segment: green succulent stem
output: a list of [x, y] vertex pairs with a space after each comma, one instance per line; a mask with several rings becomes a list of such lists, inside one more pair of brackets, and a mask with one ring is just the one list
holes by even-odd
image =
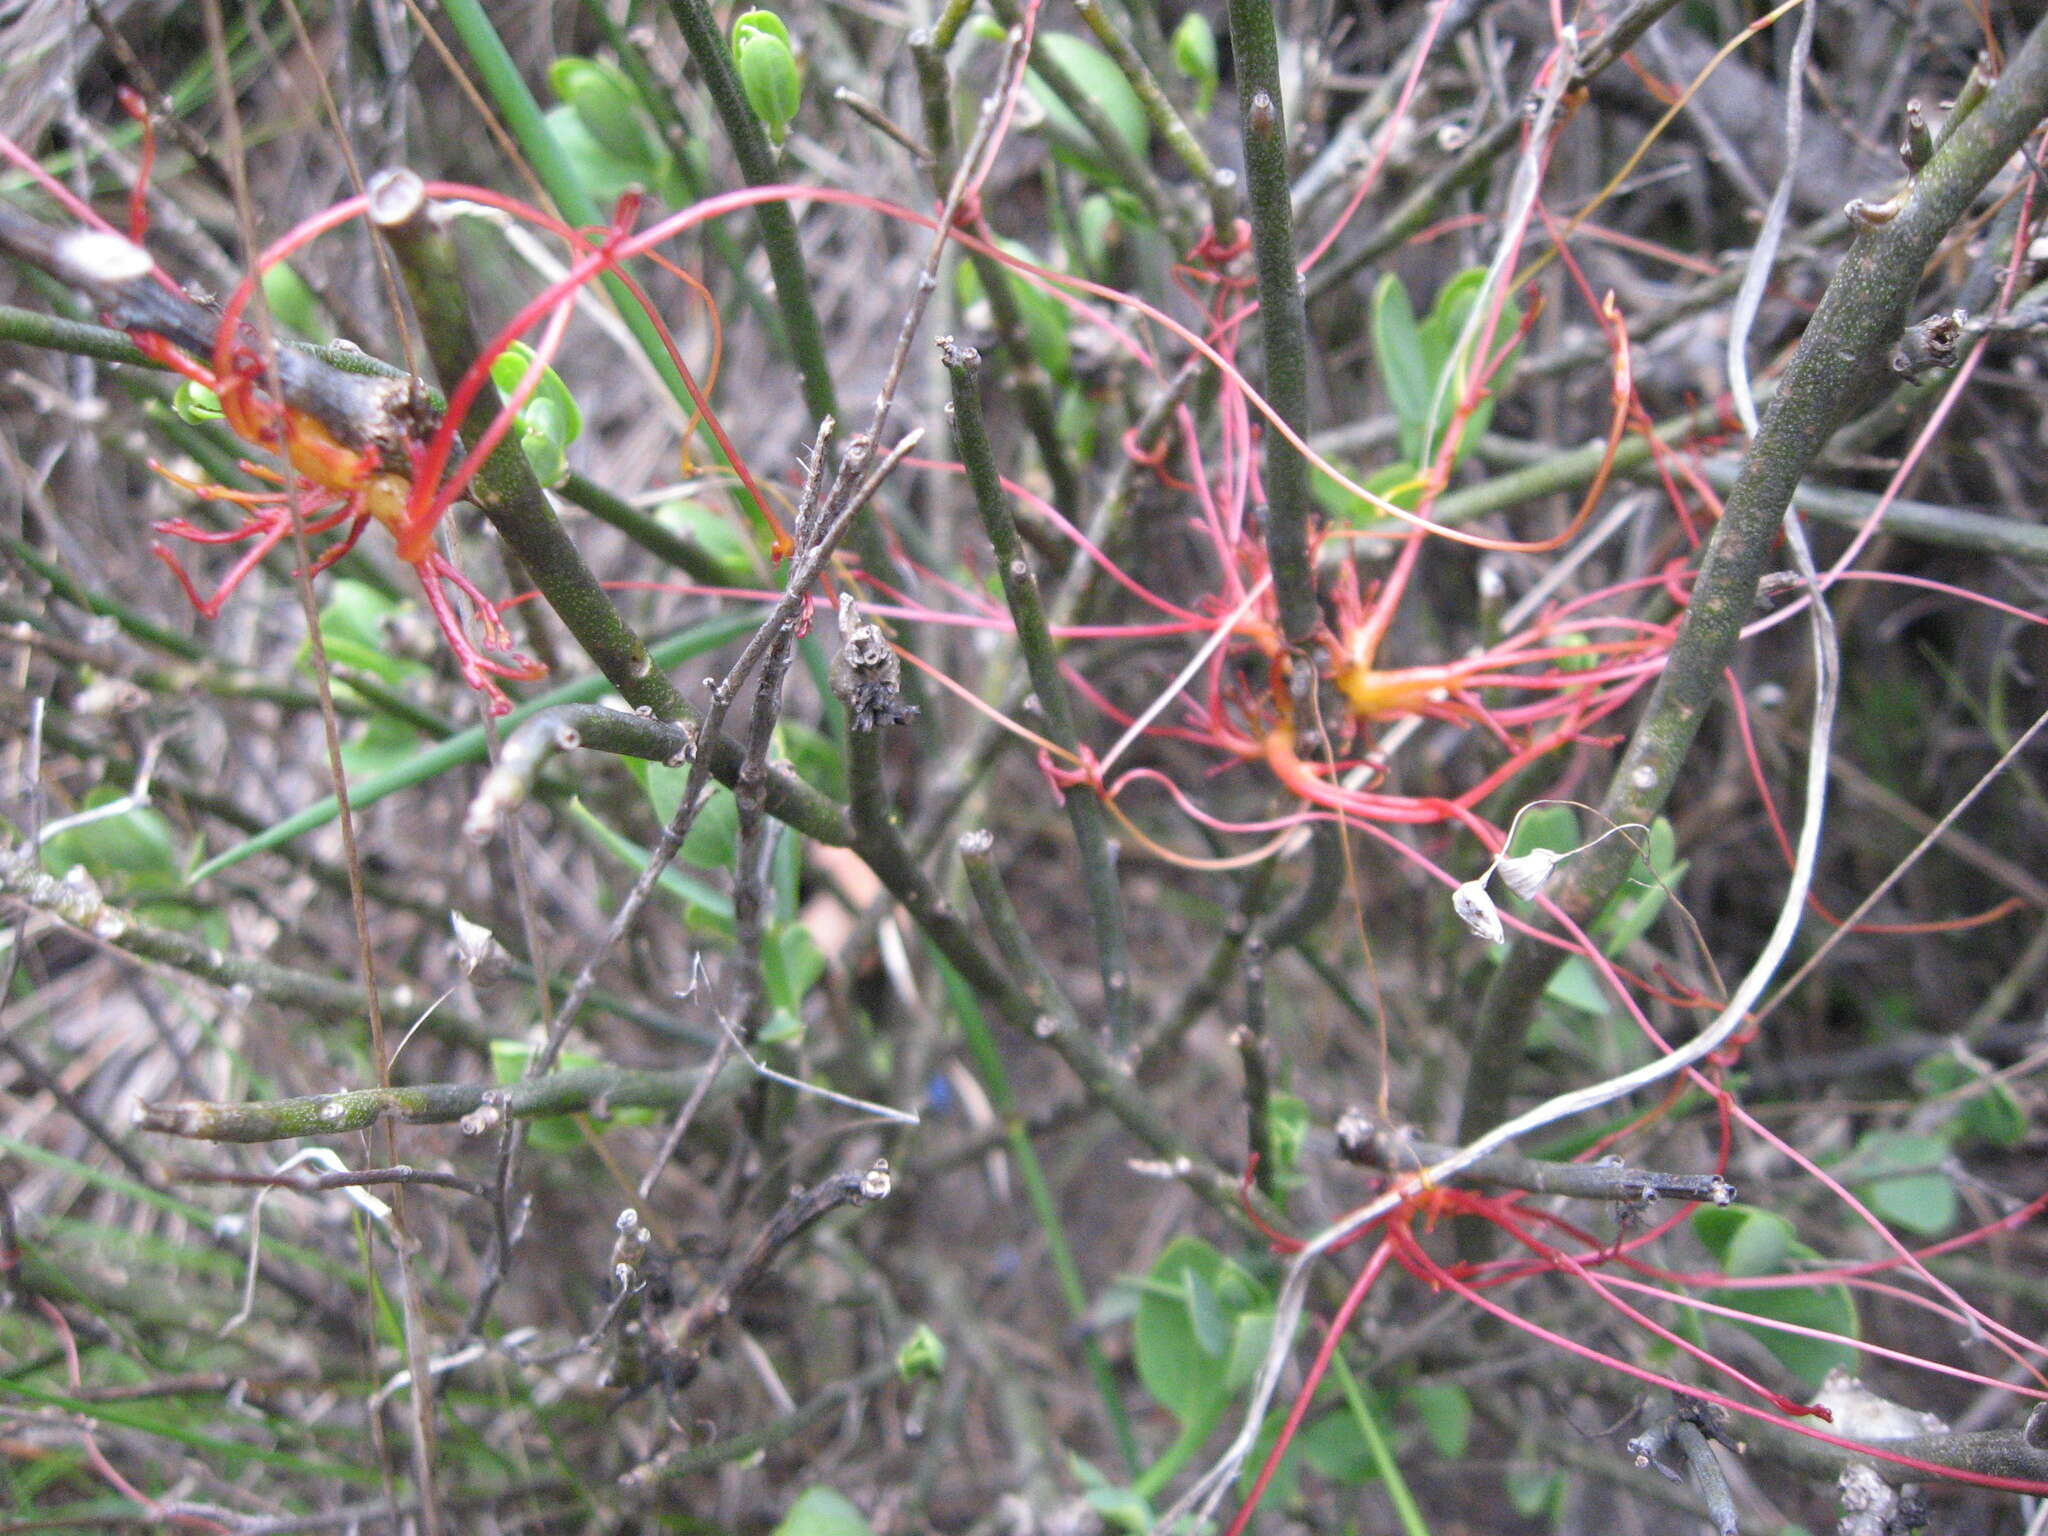
[[[1986, 185], [2048, 112], [2048, 21], [2039, 22], [1984, 100], [1919, 173], [1895, 216], [1861, 231], [1833, 275], [1772, 400], [1710, 539], [1668, 659], [1599, 807], [1604, 824], [1648, 823], [1660, 812], [1719, 688], [1798, 483], [1854, 402], [1888, 366], [1887, 352], [1899, 335], [1930, 258]], [[1517, 938], [1479, 1001], [1459, 1135], [1467, 1142], [1501, 1121], [1511, 1098], [1537, 1002], [1564, 952]], [[1634, 852], [1614, 838], [1567, 865], [1549, 895], [1581, 927], [1606, 906], [1625, 874]]]
[[[1235, 61], [1253, 251], [1260, 299], [1266, 398], [1280, 418], [1299, 434], [1305, 431], [1308, 412], [1308, 348], [1304, 300], [1295, 256], [1286, 127], [1274, 17], [1270, 0], [1230, 0], [1229, 21]], [[1311, 504], [1307, 464], [1300, 452], [1274, 432], [1264, 435], [1262, 483], [1266, 494], [1266, 537], [1284, 637], [1297, 651], [1308, 645], [1322, 624], [1309, 551]]]
[[[995, 557], [997, 570], [1049, 739], [1078, 759], [1081, 745], [1070, 700], [1032, 566], [1001, 482], [981, 411], [977, 353], [944, 340], [940, 352], [951, 379], [954, 437]], [[1132, 1007], [1130, 966], [1122, 900], [1101, 802], [1094, 790], [1078, 786], [1064, 795], [1065, 807], [1073, 832], [1097, 948], [1111, 1039], [1128, 1040]]]
[[445, 1124], [488, 1110], [515, 1120], [639, 1107], [675, 1109], [687, 1100], [701, 1082], [702, 1070], [649, 1071], [600, 1066], [576, 1068], [502, 1085], [472, 1082], [352, 1090], [273, 1101], [231, 1102], [191, 1101], [140, 1106], [136, 1122], [145, 1130], [197, 1140], [234, 1143], [257, 1143], [297, 1137], [331, 1136], [363, 1130], [389, 1118], [411, 1124]]
[[[668, 719], [687, 716], [691, 708], [678, 689], [653, 665], [642, 642], [623, 618], [564, 530], [517, 442], [507, 435], [490, 454], [469, 487], [474, 500], [527, 569], [533, 580], [580, 646], [628, 702]], [[448, 390], [477, 364], [482, 351], [462, 282], [455, 242], [444, 221], [425, 199], [423, 185], [408, 172], [386, 173], [372, 184], [372, 218], [396, 256], [434, 368]], [[487, 380], [457, 427], [473, 442], [503, 406], [496, 386]]]

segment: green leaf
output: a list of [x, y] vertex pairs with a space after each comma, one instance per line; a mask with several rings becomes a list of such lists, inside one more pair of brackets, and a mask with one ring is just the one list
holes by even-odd
[[1418, 1416], [1432, 1445], [1439, 1455], [1447, 1459], [1457, 1459], [1464, 1455], [1469, 1444], [1473, 1410], [1469, 1394], [1455, 1383], [1413, 1383], [1402, 1392], [1402, 1399]]
[[1745, 1278], [1781, 1273], [1796, 1241], [1792, 1224], [1777, 1213], [1739, 1203], [1721, 1207], [1702, 1206], [1693, 1214], [1693, 1231], [1726, 1275]]
[[[1852, 1341], [1860, 1328], [1854, 1301], [1845, 1285], [1832, 1283], [1769, 1289], [1716, 1290], [1707, 1294], [1710, 1300], [1761, 1319], [1812, 1328], [1839, 1335], [1840, 1341], [1803, 1337], [1763, 1326], [1741, 1324], [1783, 1364], [1810, 1386], [1817, 1387], [1832, 1367], [1854, 1371], [1860, 1354]], [[1794, 1236], [1791, 1224], [1779, 1215], [1750, 1206], [1732, 1205], [1724, 1208], [1702, 1207], [1692, 1217], [1693, 1230], [1728, 1275], [1744, 1278], [1791, 1273], [1821, 1257]]]
[[1953, 1094], [1973, 1083], [1981, 1085], [1977, 1092], [1959, 1097], [1950, 1124], [1951, 1129], [2008, 1149], [2025, 1140], [2030, 1127], [2025, 1109], [2004, 1083], [1992, 1079], [1987, 1063], [1946, 1052], [1925, 1057], [1914, 1069], [1912, 1076], [1915, 1087], [1926, 1097]]
[[[1333, 520], [1351, 527], [1366, 528], [1389, 523], [1393, 520], [1377, 506], [1321, 472], [1311, 476], [1311, 490], [1317, 501]], [[1413, 464], [1397, 462], [1383, 467], [1360, 481], [1366, 490], [1406, 510], [1413, 510], [1420, 502], [1423, 485]]]
[[421, 733], [407, 722], [387, 716], [379, 716], [368, 721], [340, 747], [345, 774], [351, 778], [383, 772], [403, 762], [418, 748]]
[[2015, 1148], [2028, 1137], [2030, 1129], [2028, 1116], [2020, 1101], [2004, 1083], [1989, 1083], [1983, 1093], [1964, 1101], [1958, 1116], [1958, 1124], [1971, 1135], [2003, 1148]]
[[1402, 456], [1410, 465], [1418, 462], [1423, 451], [1434, 376], [1423, 350], [1414, 311], [1405, 287], [1398, 275], [1391, 272], [1384, 274], [1375, 288], [1370, 314], [1370, 329], [1376, 364], [1397, 419]]
[[774, 1009], [756, 1036], [756, 1045], [763, 1047], [796, 1047], [802, 1042], [805, 1027], [801, 1018], [787, 1009]]
[[397, 599], [354, 578], [339, 577], [328, 584], [319, 619], [322, 642], [331, 660], [360, 669], [386, 683], [399, 683], [426, 670], [423, 663], [393, 654], [388, 628], [389, 620], [405, 606]]
[[762, 36], [778, 41], [784, 46], [793, 49], [792, 39], [785, 24], [776, 13], [763, 9], [753, 9], [738, 15], [733, 22], [732, 33], [735, 45]]
[[1222, 1360], [1229, 1346], [1230, 1330], [1215, 1292], [1205, 1277], [1190, 1268], [1182, 1270], [1180, 1278], [1183, 1295], [1195, 1341], [1204, 1354], [1216, 1360]]
[[[568, 467], [564, 450], [582, 431], [582, 414], [575, 398], [552, 367], [547, 367], [517, 415], [522, 449], [541, 484], [555, 486], [567, 478]], [[524, 343], [515, 341], [491, 363], [492, 381], [509, 398], [520, 387], [536, 364], [536, 353]]]
[[1689, 861], [1675, 861], [1675, 836], [1666, 818], [1660, 817], [1652, 824], [1647, 842], [1648, 860], [1636, 858], [1623, 885], [1594, 925], [1594, 933], [1606, 955], [1618, 955], [1649, 930], [1667, 900], [1666, 888], [1675, 889], [1689, 868]]
[[1526, 1519], [1533, 1519], [1547, 1514], [1554, 1517], [1561, 1507], [1565, 1488], [1564, 1475], [1560, 1472], [1533, 1466], [1513, 1465], [1504, 1473], [1504, 1484], [1510, 1500], [1517, 1512]]
[[1955, 1224], [1959, 1203], [1951, 1180], [1939, 1168], [1948, 1156], [1948, 1145], [1934, 1137], [1879, 1131], [1863, 1136], [1851, 1158], [1858, 1178], [1857, 1193], [1881, 1219], [1922, 1236], [1940, 1236]]
[[[573, 442], [584, 429], [584, 413], [557, 372], [541, 368], [541, 378], [520, 410], [522, 423], [531, 414], [536, 426], [555, 433], [564, 442]], [[492, 382], [509, 395], [522, 384], [535, 365], [535, 351], [523, 342], [514, 342], [492, 360]]]
[[1604, 986], [1588, 964], [1582, 958], [1570, 957], [1562, 964], [1545, 985], [1544, 994], [1545, 998], [1593, 1018], [1605, 1018], [1611, 1010], [1612, 1001]]
[[1164, 1249], [1145, 1278], [1134, 1318], [1133, 1351], [1139, 1378], [1152, 1398], [1184, 1424], [1207, 1417], [1229, 1398], [1233, 1349], [1248, 1346], [1249, 1333], [1237, 1331], [1241, 1314], [1266, 1308], [1266, 1292], [1239, 1267], [1225, 1261], [1215, 1248], [1196, 1237], [1181, 1237]]
[[1296, 1443], [1302, 1459], [1318, 1473], [1334, 1482], [1354, 1486], [1378, 1480], [1378, 1467], [1370, 1446], [1350, 1410], [1346, 1408], [1325, 1415], [1299, 1432]]
[[273, 320], [300, 336], [315, 339], [332, 334], [332, 328], [325, 320], [320, 302], [311, 289], [288, 263], [280, 261], [264, 269], [261, 281], [266, 305]]
[[1149, 1502], [1133, 1488], [1108, 1487], [1089, 1491], [1084, 1497], [1087, 1503], [1102, 1519], [1109, 1528], [1132, 1533], [1138, 1536], [1153, 1529], [1155, 1518]]
[[1069, 1465], [1076, 1481], [1081, 1485], [1084, 1500], [1103, 1520], [1108, 1527], [1137, 1534], [1151, 1531], [1156, 1520], [1149, 1502], [1135, 1489], [1114, 1482], [1096, 1466], [1081, 1456], [1069, 1453]]
[[1576, 848], [1583, 840], [1580, 834], [1577, 814], [1571, 806], [1551, 803], [1523, 812], [1516, 824], [1515, 835], [1506, 851], [1511, 856], [1525, 855], [1536, 848], [1562, 854]]
[[[1473, 267], [1456, 274], [1439, 293], [1428, 317], [1420, 323], [1418, 337], [1430, 383], [1426, 436], [1433, 445], [1439, 430], [1448, 422], [1480, 358], [1456, 356], [1458, 342], [1485, 290], [1486, 269]], [[1511, 357], [1495, 372], [1492, 392], [1472, 411], [1461, 438], [1458, 456], [1461, 460], [1487, 429], [1497, 398], [1512, 363]], [[1522, 319], [1519, 306], [1510, 298], [1503, 301], [1489, 346], [1494, 353], [1517, 331]]]
[[[1831, 1369], [1855, 1370], [1861, 1354], [1851, 1340], [1858, 1331], [1858, 1318], [1852, 1297], [1844, 1285], [1834, 1284], [1766, 1290], [1710, 1291], [1709, 1299], [1767, 1320], [1814, 1329], [1840, 1336], [1844, 1343], [1781, 1332], [1767, 1327], [1744, 1325], [1788, 1370], [1812, 1388], [1818, 1388]], [[1818, 1258], [1810, 1249], [1804, 1256]]]
[[1274, 1161], [1273, 1175], [1278, 1189], [1284, 1192], [1301, 1183], [1300, 1162], [1310, 1128], [1309, 1111], [1305, 1101], [1291, 1093], [1275, 1092], [1268, 1095], [1267, 1112], [1268, 1134]]
[[[1071, 344], [1068, 331], [1070, 316], [1066, 307], [1048, 293], [1016, 277], [1006, 276], [1011, 295], [1024, 325], [1032, 356], [1055, 380], [1066, 382], [1072, 379]], [[963, 308], [985, 300], [985, 292], [977, 266], [970, 262], [961, 262], [956, 269], [956, 290]], [[997, 246], [1014, 257], [1041, 266], [1048, 264], [1034, 250], [1018, 241], [998, 237]]]
[[808, 1488], [800, 1495], [776, 1530], [773, 1536], [872, 1536], [872, 1528], [855, 1505], [836, 1491], [822, 1485]]
[[[737, 806], [730, 790], [714, 783], [696, 816], [679, 853], [682, 860], [700, 869], [714, 870], [729, 867], [735, 858], [737, 837]], [[626, 759], [627, 770], [641, 781], [656, 819], [666, 826], [674, 820], [690, 775], [690, 768]]]
[[1223, 1383], [1225, 1395], [1234, 1395], [1251, 1381], [1263, 1362], [1270, 1341], [1274, 1318], [1269, 1310], [1239, 1312], [1234, 1319], [1228, 1355], [1224, 1363]]
[[621, 159], [612, 153], [591, 133], [573, 107], [557, 106], [544, 113], [545, 124], [582, 191], [595, 203], [613, 203], [630, 187], [647, 185], [659, 177], [658, 167]]
[[[1601, 665], [1602, 658], [1595, 654], [1561, 655], [1555, 658], [1554, 665], [1561, 671], [1589, 671]], [[1587, 632], [1574, 630], [1560, 633], [1554, 636], [1552, 642], [1558, 649], [1578, 649], [1593, 645], [1593, 638]]]
[[[145, 804], [80, 824], [48, 837], [40, 850], [45, 871], [59, 877], [80, 866], [112, 896], [129, 895], [176, 889], [183, 882], [172, 826], [162, 814]], [[112, 784], [101, 784], [88, 793], [79, 809], [89, 811], [121, 800], [127, 792]]]
[[842, 800], [846, 797], [845, 755], [837, 742], [800, 721], [784, 719], [778, 728], [782, 749], [799, 777], [821, 792]]
[[763, 982], [774, 1006], [800, 1016], [803, 999], [824, 973], [826, 961], [810, 931], [799, 922], [772, 925], [762, 947]]
[[[1033, 42], [1034, 53], [1059, 65], [1084, 95], [1095, 103], [1134, 158], [1143, 161], [1149, 154], [1150, 122], [1121, 70], [1107, 55], [1075, 34], [1053, 30], [1039, 30]], [[1109, 188], [1117, 185], [1114, 171], [1105, 163], [1094, 137], [1033, 69], [1027, 77], [1027, 90], [1045, 113], [1045, 130], [1056, 159]]]
[[745, 587], [755, 580], [760, 572], [755, 548], [727, 514], [695, 498], [680, 498], [659, 503], [651, 514], [657, 523], [695, 544], [720, 565], [726, 584]]
[[1088, 270], [1101, 271], [1107, 266], [1113, 251], [1123, 238], [1118, 212], [1110, 197], [1095, 191], [1081, 198], [1075, 217], [1074, 237], [1080, 259]]
[[1183, 1423], [1201, 1415], [1220, 1394], [1220, 1370], [1212, 1357], [1201, 1348], [1186, 1298], [1188, 1275], [1211, 1275], [1222, 1261], [1214, 1248], [1197, 1238], [1184, 1236], [1171, 1243], [1151, 1268], [1139, 1301], [1133, 1328], [1134, 1363], [1146, 1393]]
[[[658, 878], [658, 887], [681, 904], [686, 924], [693, 932], [729, 939], [733, 936], [733, 918], [730, 898], [721, 890], [671, 865]], [[607, 851], [636, 872], [644, 870], [649, 860], [645, 851], [602, 821], [582, 803], [581, 799], [572, 797], [568, 806], [569, 818]]]
[[1684, 866], [1675, 863], [1676, 848], [1675, 831], [1667, 818], [1658, 815], [1651, 825], [1648, 841], [1648, 857], [1650, 869], [1672, 881]]

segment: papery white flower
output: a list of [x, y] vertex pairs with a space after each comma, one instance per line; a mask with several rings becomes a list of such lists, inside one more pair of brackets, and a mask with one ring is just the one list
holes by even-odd
[[1490, 943], [1505, 943], [1505, 930], [1496, 906], [1486, 889], [1486, 876], [1458, 885], [1452, 895], [1452, 904], [1455, 912], [1471, 932]]
[[1552, 850], [1537, 848], [1518, 856], [1500, 858], [1496, 865], [1497, 872], [1510, 891], [1525, 900], [1533, 900], [1554, 870], [1561, 856]]
[[494, 936], [488, 928], [474, 922], [458, 911], [451, 909], [449, 915], [453, 932], [456, 958], [465, 976], [473, 975], [479, 966], [502, 952], [497, 948]]

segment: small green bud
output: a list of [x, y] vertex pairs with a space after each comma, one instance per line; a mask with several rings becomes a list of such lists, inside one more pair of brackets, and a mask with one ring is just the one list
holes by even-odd
[[898, 1351], [896, 1366], [899, 1378], [907, 1383], [923, 1378], [936, 1379], [944, 1373], [947, 1352], [944, 1342], [929, 1325], [920, 1323]]
[[802, 84], [787, 30], [781, 20], [769, 11], [756, 10], [744, 13], [733, 23], [732, 42], [735, 67], [749, 104], [765, 126], [773, 144], [781, 145], [800, 105]]
[[766, 36], [778, 40], [786, 47], [793, 47], [787, 27], [775, 13], [762, 9], [755, 9], [743, 13], [736, 17], [733, 24], [733, 39], [735, 50], [755, 36]]
[[1300, 1164], [1306, 1148], [1310, 1121], [1306, 1103], [1295, 1095], [1284, 1093], [1269, 1094], [1268, 1111], [1269, 1140], [1274, 1160], [1273, 1173], [1281, 1188], [1287, 1187], [1298, 1181]]
[[1177, 69], [1197, 87], [1195, 110], [1199, 116], [1208, 116], [1219, 81], [1218, 47], [1213, 27], [1206, 17], [1198, 12], [1190, 12], [1174, 31], [1171, 41], [1172, 56]]
[[562, 56], [549, 67], [549, 83], [560, 100], [571, 107], [586, 130], [609, 154], [630, 165], [643, 165], [655, 159], [655, 148], [648, 131], [637, 93], [629, 77], [615, 65], [579, 56]]
[[[566, 385], [552, 368], [548, 368], [519, 411], [518, 422], [521, 446], [538, 481], [549, 487], [560, 485], [569, 476], [566, 447], [580, 434], [582, 423], [580, 409]], [[519, 388], [534, 364], [534, 352], [526, 344], [515, 342], [492, 363], [492, 380], [508, 397]]]
[[178, 387], [173, 396], [172, 407], [178, 416], [189, 424], [198, 425], [221, 419], [223, 414], [218, 397], [211, 389], [192, 380], [184, 380]]

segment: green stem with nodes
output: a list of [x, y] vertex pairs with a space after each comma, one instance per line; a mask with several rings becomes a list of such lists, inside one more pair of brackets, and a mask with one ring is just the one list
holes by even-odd
[[[1274, 18], [1270, 0], [1230, 0], [1229, 16], [1238, 90], [1250, 220], [1260, 299], [1266, 398], [1279, 417], [1298, 433], [1305, 432], [1308, 413], [1308, 348], [1304, 305], [1294, 247], [1287, 141]], [[1306, 460], [1276, 432], [1263, 435], [1263, 486], [1267, 500], [1266, 539], [1283, 633], [1290, 646], [1301, 651], [1322, 625], [1309, 550], [1310, 493]]]
[[1282, 1208], [1286, 1207], [1279, 1163], [1275, 1155], [1271, 1109], [1273, 1085], [1268, 1055], [1265, 997], [1265, 962], [1267, 951], [1262, 941], [1253, 939], [1246, 948], [1243, 972], [1244, 996], [1243, 1017], [1231, 1034], [1239, 1055], [1247, 1120], [1246, 1145], [1254, 1164], [1256, 1183], [1262, 1195]]
[[[1938, 1433], [1872, 1442], [1871, 1447], [1963, 1473], [2040, 1481], [2048, 1480], [2048, 1412], [2037, 1403], [2021, 1429]], [[1801, 1435], [1764, 1418], [1743, 1423], [1742, 1435], [1770, 1459], [1807, 1472], [1832, 1477], [1854, 1462], [1866, 1461], [1886, 1478], [1908, 1478], [1917, 1483], [1940, 1477], [1940, 1473], [1890, 1467], [1887, 1463], [1858, 1455], [1856, 1451]]]
[[465, 834], [478, 842], [498, 834], [506, 815], [529, 797], [542, 767], [558, 753], [581, 749], [674, 765], [687, 761], [694, 748], [695, 733], [682, 725], [592, 703], [560, 703], [535, 712], [502, 737], [491, 771], [473, 799], [465, 824]]
[[[952, 381], [952, 411], [955, 440], [996, 558], [997, 570], [1049, 739], [1078, 758], [1080, 742], [1056, 647], [1046, 620], [1037, 582], [1000, 480], [982, 414], [977, 378], [979, 354], [942, 340], [941, 355]], [[1120, 1043], [1128, 1039], [1131, 1014], [1131, 979], [1122, 900], [1102, 804], [1094, 789], [1076, 785], [1063, 798], [1073, 832], [1097, 948], [1111, 1038]]]
[[0, 340], [107, 361], [154, 368], [161, 366], [141, 351], [124, 331], [0, 304]]
[[976, 938], [956, 909], [940, 894], [906, 847], [890, 802], [881, 756], [879, 731], [854, 728], [847, 738], [847, 771], [855, 835], [852, 845], [958, 974], [995, 1009], [1006, 1025], [1051, 1047], [1080, 1080], [1090, 1099], [1104, 1108], [1219, 1213], [1243, 1225], [1232, 1180], [1192, 1154], [1132, 1078], [1077, 1021], [1046, 1009]]
[[[1080, 482], [1070, 455], [1059, 434], [1057, 411], [1050, 379], [1033, 352], [1012, 279], [1001, 262], [983, 250], [969, 249], [967, 255], [986, 299], [1011, 372], [1010, 381], [1020, 411], [1038, 449], [1054, 505], [1070, 511], [1080, 506]], [[952, 79], [944, 57], [924, 31], [913, 33], [908, 42], [918, 75], [935, 193], [945, 198], [959, 169], [952, 120]]]
[[[815, 420], [841, 415], [823, 334], [815, 308], [808, 269], [792, 212], [784, 202], [758, 204], [754, 213], [771, 272], [785, 330], [799, 369], [806, 408]], [[783, 180], [774, 151], [737, 78], [725, 36], [706, 0], [668, 0], [668, 8], [696, 64], [748, 186], [766, 186]]]
[[1310, 830], [1310, 869], [1288, 905], [1275, 915], [1261, 937], [1270, 949], [1303, 945], [1335, 908], [1345, 888], [1348, 872], [1342, 823], [1334, 820], [1317, 821]]
[[[1072, 1018], [1071, 1003], [1026, 930], [994, 862], [992, 833], [983, 830], [963, 834], [956, 843], [977, 907], [1001, 957], [1014, 975], [1023, 979], [1024, 985], [1039, 1012]], [[1008, 1112], [998, 1099], [998, 1112]]]
[[[1710, 540], [1672, 651], [1599, 808], [1605, 824], [1648, 823], [1659, 813], [1720, 685], [1798, 481], [1873, 377], [1888, 371], [1887, 358], [1933, 253], [1982, 190], [2048, 112], [2048, 20], [2038, 24], [1985, 99], [1913, 181], [1904, 203], [1891, 219], [1864, 229], [1840, 263], [1787, 368]], [[1504, 1119], [1537, 1001], [1566, 952], [1517, 937], [1480, 1001], [1459, 1135], [1468, 1142]], [[1607, 905], [1635, 855], [1628, 844], [1615, 839], [1565, 866], [1550, 895], [1581, 928]]]
[[[1254, 262], [1258, 280], [1266, 397], [1279, 416], [1298, 432], [1305, 432], [1308, 414], [1308, 345], [1303, 292], [1295, 258], [1286, 126], [1271, 0], [1231, 0], [1229, 15], [1238, 91]], [[1263, 435], [1263, 488], [1266, 498], [1266, 541], [1283, 636], [1297, 653], [1309, 646], [1322, 624], [1309, 545], [1311, 505], [1307, 464], [1299, 451], [1274, 432]], [[1344, 862], [1339, 828], [1319, 822], [1312, 835], [1313, 864], [1306, 884], [1268, 932], [1269, 943], [1290, 944], [1312, 932], [1334, 907], [1341, 892]], [[1301, 666], [1293, 682], [1300, 700], [1314, 687], [1314, 668]]]
[[[653, 665], [640, 638], [628, 626], [565, 532], [514, 436], [507, 433], [474, 476], [469, 493], [519, 559], [581, 647], [628, 702], [670, 719], [688, 714], [689, 706], [680, 691]], [[479, 361], [481, 350], [460, 276], [457, 252], [445, 221], [428, 205], [420, 179], [408, 172], [387, 172], [372, 180], [371, 217], [396, 255], [434, 367], [447, 389], [463, 378]], [[473, 442], [503, 407], [496, 384], [486, 380], [457, 429]]]
[[941, 55], [950, 50], [972, 9], [973, 0], [946, 0], [946, 4], [932, 29], [933, 39]]
[[[767, 202], [753, 210], [768, 261], [785, 334], [799, 370], [806, 408], [815, 422], [841, 416], [822, 329], [815, 307], [808, 268], [793, 215], [785, 202]], [[706, 0], [668, 0], [668, 9], [698, 67], [748, 186], [767, 186], [783, 180], [777, 158], [739, 83], [726, 40]], [[857, 520], [849, 540], [865, 569], [900, 591], [907, 588], [875, 514]]]
[[591, 1112], [601, 1115], [618, 1108], [677, 1109], [697, 1089], [702, 1069], [652, 1071], [602, 1066], [568, 1070], [506, 1084], [450, 1083], [346, 1091], [274, 1101], [240, 1102], [193, 1101], [139, 1106], [136, 1123], [145, 1130], [197, 1140], [252, 1144], [296, 1137], [329, 1136], [365, 1129], [388, 1117], [415, 1124], [448, 1124], [489, 1108], [504, 1117], [519, 1119]]
[[[1591, 483], [1607, 456], [1604, 443], [1561, 451], [1489, 435], [1477, 445], [1480, 459], [1521, 466], [1441, 497], [1433, 512], [1439, 522], [1458, 525], [1552, 494], [1582, 489]], [[2016, 518], [1895, 497], [1886, 508], [1881, 525], [1886, 533], [1924, 543], [2034, 562], [2048, 562], [2048, 528]], [[1819, 521], [1859, 530], [1867, 522], [1879, 498], [1869, 492], [1801, 483], [1792, 502], [1802, 512]], [[1651, 434], [1666, 445], [1719, 429], [1720, 411], [1710, 406], [1657, 422]], [[1641, 433], [1626, 437], [1612, 456], [1611, 471], [1616, 476], [1648, 476], [1655, 471], [1650, 446]], [[1700, 475], [1722, 492], [1738, 483], [1743, 469], [1737, 460], [1716, 457], [1699, 464]], [[1757, 390], [1762, 399], [1768, 383]]]
[[[222, 988], [245, 988], [272, 1005], [327, 1019], [352, 1020], [361, 1018], [365, 995], [360, 984], [224, 952], [184, 933], [158, 927], [105, 900], [95, 889], [44, 873], [30, 849], [0, 849], [0, 894], [56, 918], [135, 958], [161, 964]], [[454, 1011], [439, 1007], [423, 1025], [429, 1034], [481, 1051], [490, 1036], [485, 1026]], [[410, 1018], [424, 1000], [409, 988], [386, 988], [381, 1005], [394, 1016]]]

